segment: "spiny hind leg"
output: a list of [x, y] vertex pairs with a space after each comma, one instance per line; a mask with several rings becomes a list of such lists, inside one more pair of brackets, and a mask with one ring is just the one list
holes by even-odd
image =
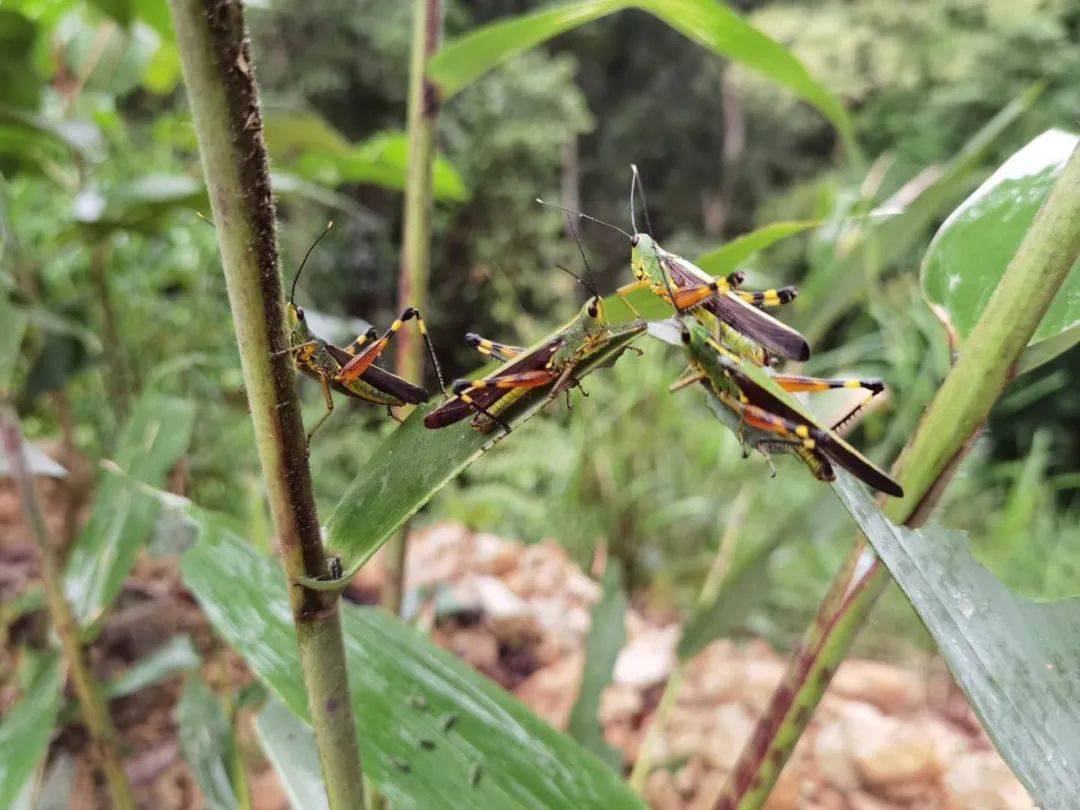
[[511, 431], [509, 425], [474, 399], [471, 394], [478, 391], [495, 389], [508, 390], [537, 388], [549, 384], [556, 378], [556, 374], [548, 369], [540, 369], [529, 371], [500, 375], [473, 380], [459, 380], [452, 385], [452, 392], [468, 405], [481, 414], [490, 419], [507, 433]]

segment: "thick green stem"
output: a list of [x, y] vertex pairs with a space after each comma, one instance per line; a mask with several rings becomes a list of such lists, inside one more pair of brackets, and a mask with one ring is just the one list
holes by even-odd
[[80, 631], [63, 591], [62, 567], [48, 532], [30, 473], [26, 466], [23, 453], [23, 439], [16, 412], [3, 402], [0, 406], [0, 437], [8, 462], [10, 475], [16, 482], [25, 519], [38, 546], [41, 557], [42, 578], [50, 619], [58, 637], [80, 706], [82, 719], [90, 737], [93, 751], [103, 770], [113, 807], [134, 809], [135, 805], [117, 748], [117, 733], [108, 711], [108, 706], [101, 689], [88, 666], [80, 638]]
[[[438, 48], [442, 30], [442, 0], [414, 0], [407, 119], [409, 155], [404, 205], [403, 228], [398, 294], [400, 309], [411, 305], [427, 316], [434, 175], [435, 140], [440, 102], [438, 90], [425, 76], [426, 64]], [[387, 573], [382, 599], [383, 604], [396, 613], [400, 612], [405, 576], [405, 560], [407, 549], [407, 525], [387, 546], [385, 553]], [[397, 340], [396, 371], [403, 379], [422, 380], [424, 362], [423, 343], [413, 330], [400, 332]]]
[[287, 348], [284, 300], [278, 257], [275, 217], [260, 109], [240, 3], [233, 0], [169, 0], [216, 229], [258, 452], [286, 573], [314, 733], [331, 808], [363, 807], [362, 777], [357, 734], [349, 695], [337, 593], [312, 591], [295, 584], [298, 577], [324, 577], [328, 572], [313, 496], [305, 435], [295, 385], [295, 372]]
[[[951, 369], [893, 469], [905, 489], [905, 498], [891, 500], [883, 511], [893, 522], [914, 526], [924, 521], [941, 495], [953, 471], [1014, 374], [1016, 362], [1080, 254], [1080, 148], [1073, 153], [1053, 191], [1042, 206]], [[869, 552], [860, 536], [812, 624], [716, 802], [715, 808], [758, 808], [764, 802], [856, 634], [891, 578], [878, 559], [860, 573], [855, 562]]]

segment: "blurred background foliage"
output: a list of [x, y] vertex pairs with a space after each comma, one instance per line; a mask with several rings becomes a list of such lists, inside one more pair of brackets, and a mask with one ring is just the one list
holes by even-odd
[[[919, 295], [917, 263], [938, 221], [1006, 156], [1047, 127], [1073, 125], [1080, 105], [1080, 8], [1067, 0], [922, 0], [918, 2], [744, 2], [732, 5], [796, 54], [852, 111], [866, 162], [841, 153], [834, 130], [818, 114], [766, 80], [724, 63], [639, 12], [620, 13], [558, 38], [549, 48], [511, 60], [444, 105], [440, 119], [430, 329], [450, 378], [480, 365], [461, 340], [466, 331], [526, 344], [575, 311], [584, 294], [552, 264], [579, 261], [557, 215], [534, 204], [536, 196], [559, 200], [626, 227], [630, 162], [643, 171], [656, 235], [670, 249], [691, 256], [774, 219], [836, 219], [909, 197], [1002, 109], [1038, 81], [1046, 88], [955, 183], [926, 221], [824, 327], [807, 372], [883, 376], [892, 395], [859, 426], [856, 442], [882, 463], [892, 460], [949, 365], [947, 337]], [[253, 528], [266, 526], [229, 315], [212, 232], [193, 215], [206, 206], [164, 0], [12, 0], [0, 12], [0, 216], [3, 282], [31, 312], [32, 328], [24, 346], [22, 410], [31, 437], [56, 438], [83, 458], [107, 458], [135, 393], [150, 389], [193, 400], [198, 406], [191, 451], [174, 485], [205, 507], [230, 513]], [[746, 627], [785, 647], [803, 626], [849, 545], [852, 529], [835, 500], [786, 458], [773, 480], [761, 459], [742, 460], [735, 440], [712, 418], [698, 392], [666, 393], [680, 361], [652, 342], [643, 356], [590, 379], [571, 413], [554, 406], [442, 493], [423, 515], [533, 541], [554, 536], [586, 564], [601, 543], [624, 561], [633, 593], [661, 609], [686, 608], [697, 591], [730, 520], [741, 519], [740, 554], [784, 538], [768, 564], [771, 585]], [[396, 313], [397, 246], [400, 239], [408, 5], [396, 0], [258, 0], [248, 14], [275, 164], [287, 278], [327, 219], [337, 220], [298, 287], [298, 303], [321, 316], [324, 336], [346, 340], [370, 322], [382, 328]], [[1080, 558], [1078, 475], [1080, 398], [1075, 350], [1033, 373], [1002, 402], [940, 510], [942, 522], [971, 532], [1023, 579], [1044, 577], [1048, 549], [1064, 562]], [[335, 502], [389, 424], [379, 410], [342, 404], [311, 450], [317, 491], [324, 507]], [[828, 227], [788, 240], [746, 264], [754, 284], [844, 285], [845, 228]], [[861, 643], [894, 656], [901, 638], [921, 645], [921, 629], [903, 600], [892, 594]], [[587, 249], [604, 290], [629, 280], [625, 239], [592, 225], [584, 230]], [[535, 6], [519, 0], [447, 2], [447, 35]], [[314, 386], [304, 386], [309, 419], [324, 407]]]

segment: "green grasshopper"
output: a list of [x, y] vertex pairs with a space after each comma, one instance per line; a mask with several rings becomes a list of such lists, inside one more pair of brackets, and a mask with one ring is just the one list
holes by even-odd
[[[751, 446], [762, 453], [771, 465], [770, 451], [791, 453], [801, 460], [815, 477], [824, 481], [834, 481], [833, 461], [870, 486], [895, 497], [902, 497], [903, 491], [898, 483], [834, 432], [853, 417], [866, 403], [861, 403], [829, 429], [819, 426], [752, 378], [740, 356], [717, 342], [706, 325], [695, 319], [688, 320], [677, 310], [683, 347], [691, 368], [690, 374], [674, 383], [670, 390], [676, 391], [700, 381], [723, 407], [720, 412], [743, 446], [745, 459]], [[771, 373], [770, 379], [783, 390], [790, 392], [814, 392], [844, 388], [869, 390], [871, 398], [885, 390], [881, 380], [829, 379]], [[756, 369], [757, 373], [766, 374], [765, 369]]]
[[[649, 233], [640, 232], [636, 225], [634, 192], [637, 187], [645, 198], [636, 166], [632, 166], [633, 173], [630, 199], [632, 234], [607, 222], [539, 200], [539, 202], [593, 221], [612, 229], [627, 237], [631, 245], [631, 265], [636, 281], [619, 289], [620, 297], [641, 287], [648, 287], [652, 292], [668, 301], [678, 310], [703, 310], [715, 318], [701, 317], [706, 322], [715, 325], [720, 337], [740, 354], [763, 366], [771, 361], [768, 351], [802, 362], [810, 357], [810, 346], [802, 335], [764, 312], [763, 308], [790, 303], [798, 295], [795, 287], [789, 287], [760, 291], [739, 291], [742, 273], [714, 278], [691, 262], [662, 248]], [[646, 225], [650, 230], [646, 208]]]
[[374, 361], [380, 356], [391, 338], [408, 321], [415, 320], [428, 352], [441, 390], [444, 385], [440, 366], [420, 312], [408, 306], [380, 338], [374, 328], [359, 336], [346, 347], [342, 348], [315, 335], [308, 326], [303, 309], [294, 303], [297, 282], [312, 251], [331, 229], [331, 221], [308, 250], [293, 280], [286, 312], [286, 321], [289, 332], [290, 347], [283, 351], [293, 354], [297, 369], [321, 384], [327, 410], [307, 434], [308, 441], [333, 413], [334, 407], [332, 391], [363, 401], [386, 406], [390, 417], [395, 418], [392, 407], [421, 404], [429, 399], [425, 390], [375, 365]]
[[[549, 398], [565, 391], [569, 400], [569, 387], [581, 387], [573, 374], [583, 363], [609, 347], [613, 341], [628, 334], [635, 335], [645, 331], [647, 325], [641, 320], [613, 329], [604, 314], [603, 300], [592, 279], [591, 271], [579, 239], [578, 243], [586, 269], [586, 278], [581, 278], [565, 267], [559, 268], [576, 278], [590, 292], [590, 298], [575, 317], [550, 335], [528, 347], [520, 347], [497, 343], [469, 333], [466, 341], [483, 353], [502, 361], [502, 365], [478, 380], [456, 380], [451, 387], [453, 396], [425, 417], [425, 426], [432, 429], [444, 428], [474, 413], [486, 421], [472, 423], [479, 429], [494, 423], [508, 433], [512, 429], [499, 415], [530, 390], [549, 386]], [[577, 238], [573, 223], [568, 217], [571, 230]]]

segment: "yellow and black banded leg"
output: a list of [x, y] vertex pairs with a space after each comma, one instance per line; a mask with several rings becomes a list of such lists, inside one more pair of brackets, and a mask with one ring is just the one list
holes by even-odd
[[380, 356], [392, 337], [410, 320], [416, 319], [418, 330], [425, 344], [426, 349], [435, 371], [440, 390], [444, 390], [445, 386], [440, 365], [432, 343], [426, 329], [426, 325], [419, 311], [412, 307], [407, 307], [382, 336], [361, 352], [359, 350], [367, 341], [371, 332], [364, 336], [364, 340], [358, 339], [345, 350], [354, 358], [339, 371], [337, 382], [348, 383], [358, 379], [368, 367]]
[[743, 402], [724, 392], [719, 392], [718, 396], [723, 403], [738, 413], [742, 423], [763, 432], [773, 434], [778, 438], [787, 440], [800, 445], [809, 450], [814, 450], [818, 444], [816, 436], [820, 434], [819, 429], [784, 418], [757, 406]]
[[320, 374], [319, 378], [325, 399], [326, 410], [323, 415], [307, 433], [306, 440], [310, 444], [312, 438], [316, 432], [331, 416], [334, 410], [334, 403], [331, 390], [329, 377], [325, 374]]
[[815, 393], [828, 390], [847, 389], [860, 389], [869, 392], [868, 396], [857, 404], [830, 428], [834, 431], [842, 427], [860, 413], [873, 398], [884, 391], [884, 384], [882, 380], [876, 379], [857, 379], [851, 378], [829, 379], [807, 377], [792, 375], [774, 375], [773, 379], [786, 391]]
[[520, 356], [526, 350], [521, 347], [501, 343], [484, 338], [474, 333], [468, 333], [465, 337], [466, 344], [483, 354], [505, 362]]
[[799, 442], [784, 440], [760, 440], [754, 447], [765, 456], [771, 468], [771, 477], [775, 477], [776, 471], [770, 456], [770, 451], [775, 451], [793, 454], [804, 463], [816, 479], [826, 482], [831, 482], [835, 480], [835, 474], [832, 466], [828, 459], [819, 451], [815, 449], [808, 449]]
[[774, 308], [792, 302], [797, 296], [797, 289], [794, 285], [785, 287], [770, 289], [762, 291], [751, 291], [735, 290], [731, 292], [745, 302], [760, 308]]
[[452, 392], [468, 405], [490, 419], [507, 433], [511, 431], [509, 425], [489, 411], [486, 407], [479, 403], [470, 395], [474, 392], [493, 389], [508, 391], [541, 387], [550, 383], [556, 379], [557, 373], [547, 369], [534, 370], [482, 378], [478, 380], [459, 380], [452, 384]]

